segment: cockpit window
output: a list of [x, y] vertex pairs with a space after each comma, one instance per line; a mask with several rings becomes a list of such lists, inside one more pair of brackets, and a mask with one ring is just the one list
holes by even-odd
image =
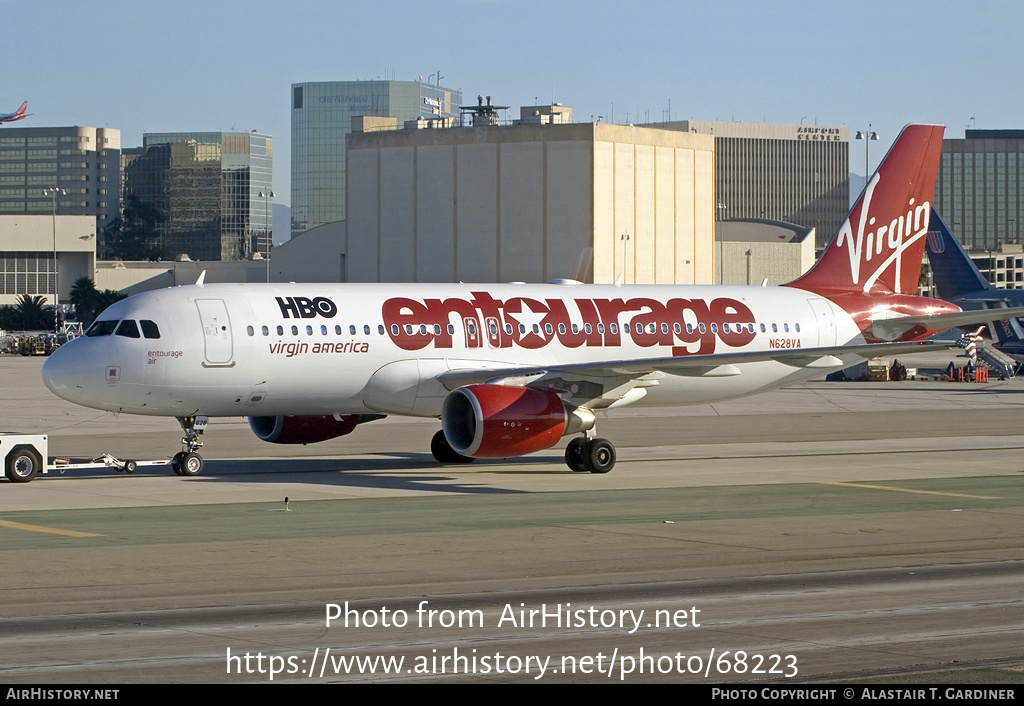
[[139, 338], [140, 335], [138, 327], [135, 321], [126, 319], [119, 325], [116, 331], [116, 335], [131, 338]]
[[156, 323], [150, 320], [141, 320], [140, 324], [142, 331], [144, 337], [148, 339], [160, 339], [160, 332]]
[[90, 337], [99, 336], [107, 336], [112, 334], [117, 326], [119, 320], [110, 320], [96, 321], [88, 330], [85, 335]]

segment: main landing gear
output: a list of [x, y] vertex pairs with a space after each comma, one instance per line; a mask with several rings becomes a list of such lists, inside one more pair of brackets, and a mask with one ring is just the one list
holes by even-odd
[[201, 473], [204, 465], [202, 457], [196, 451], [204, 445], [198, 438], [205, 430], [208, 423], [208, 418], [204, 416], [194, 416], [177, 418], [185, 433], [182, 440], [183, 450], [174, 455], [171, 461], [172, 468], [177, 475], [184, 476], [196, 476]]
[[566, 447], [565, 460], [570, 469], [575, 472], [587, 472], [599, 474], [608, 473], [614, 467], [616, 460], [615, 446], [608, 440], [601, 438], [576, 437]]
[[[616, 453], [614, 445], [606, 439], [598, 438], [577, 437], [570, 441], [565, 452], [565, 460], [570, 469], [575, 472], [587, 472], [601, 474], [610, 472], [616, 463]], [[431, 442], [431, 451], [435, 459], [441, 464], [470, 464], [476, 459], [459, 454], [450, 446], [442, 430], [434, 435]]]

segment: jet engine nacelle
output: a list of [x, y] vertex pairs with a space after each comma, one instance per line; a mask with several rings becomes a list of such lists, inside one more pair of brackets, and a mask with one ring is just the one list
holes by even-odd
[[257, 437], [266, 442], [282, 444], [304, 444], [324, 441], [351, 433], [361, 420], [359, 415], [301, 415], [297, 416], [254, 416], [248, 418], [251, 429]]
[[557, 392], [550, 389], [484, 384], [460, 387], [447, 395], [442, 408], [442, 425], [445, 437], [454, 451], [464, 456], [476, 458], [503, 458], [523, 455], [554, 446], [562, 436], [592, 428], [596, 420], [591, 410], [567, 406]]

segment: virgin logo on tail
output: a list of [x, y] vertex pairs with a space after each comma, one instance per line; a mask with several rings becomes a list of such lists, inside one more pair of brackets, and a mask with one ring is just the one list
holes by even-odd
[[[915, 206], [915, 198], [909, 198], [906, 214], [894, 218], [888, 223], [881, 223], [877, 229], [865, 232], [867, 226], [876, 226], [877, 217], [870, 215], [872, 199], [875, 190], [881, 181], [881, 175], [876, 172], [864, 193], [856, 238], [854, 236], [849, 218], [845, 221], [836, 238], [836, 248], [847, 248], [853, 284], [859, 284], [862, 264], [867, 265], [874, 259], [877, 264], [863, 284], [863, 291], [868, 292], [885, 270], [895, 263], [894, 291], [901, 294], [902, 278], [901, 266], [903, 252], [927, 234], [931, 202], [927, 201]], [[879, 264], [876, 260], [885, 257]]]
[[910, 125], [901, 132], [832, 241], [813, 269], [789, 285], [816, 292], [875, 293], [884, 292], [910, 294], [916, 291], [929, 221], [931, 204], [942, 146], [942, 126]]

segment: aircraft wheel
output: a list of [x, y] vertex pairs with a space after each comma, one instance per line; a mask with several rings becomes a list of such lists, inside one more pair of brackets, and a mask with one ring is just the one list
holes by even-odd
[[137, 469], [137, 463], [132, 460], [127, 460], [124, 464], [124, 471], [130, 474], [135, 472]]
[[577, 437], [570, 441], [565, 450], [565, 461], [569, 468], [574, 472], [586, 472], [588, 469], [585, 464], [584, 452], [588, 440], [583, 437]]
[[586, 468], [589, 472], [599, 474], [608, 473], [614, 467], [616, 460], [616, 455], [614, 445], [606, 439], [597, 438], [590, 441], [584, 450], [584, 457]]
[[431, 441], [431, 453], [438, 462], [442, 464], [463, 464], [472, 463], [475, 459], [471, 457], [463, 456], [452, 449], [445, 436], [443, 430], [439, 430], [433, 437]]
[[7, 456], [6, 475], [11, 482], [20, 483], [27, 483], [34, 479], [42, 467], [42, 460], [38, 452], [32, 447], [17, 447]]
[[181, 460], [185, 453], [183, 451], [175, 454], [172, 458], [170, 464], [173, 470], [176, 475], [182, 475], [181, 470]]
[[198, 454], [191, 452], [187, 452], [182, 455], [179, 465], [180, 469], [180, 475], [185, 476], [196, 476], [201, 473], [204, 465], [202, 458]]

